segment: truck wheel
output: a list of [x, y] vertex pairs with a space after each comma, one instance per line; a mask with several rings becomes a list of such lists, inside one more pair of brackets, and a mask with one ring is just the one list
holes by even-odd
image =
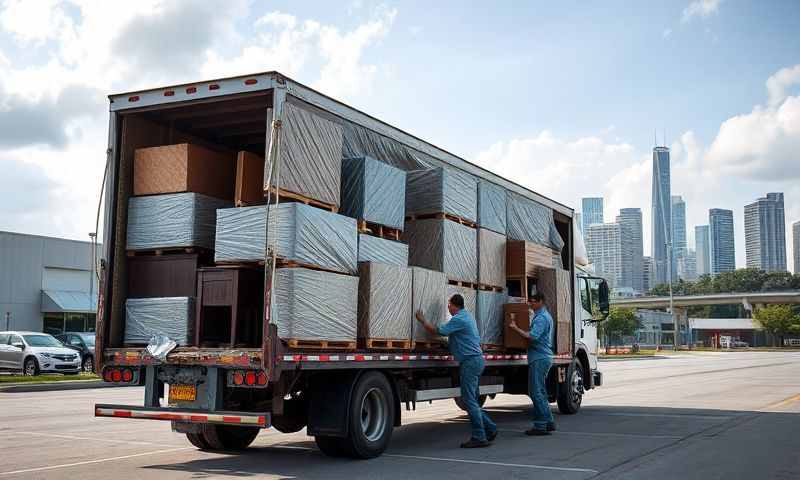
[[[208, 447], [204, 448], [213, 450], [224, 451], [233, 451], [242, 450], [248, 447], [255, 439], [259, 432], [259, 428], [255, 427], [244, 427], [223, 425], [205, 424], [202, 427], [202, 439]], [[189, 442], [194, 443], [190, 437]]]
[[207, 450], [211, 449], [210, 445], [206, 442], [204, 437], [202, 433], [186, 433], [187, 438], [190, 443], [197, 448], [201, 450]]
[[580, 408], [584, 392], [583, 381], [583, 374], [580, 362], [577, 359], [572, 362], [568, 368], [566, 382], [558, 385], [558, 389], [557, 402], [559, 410], [562, 414], [574, 414], [578, 412]]
[[282, 415], [273, 416], [271, 420], [271, 426], [283, 433], [296, 433], [306, 427], [308, 414], [307, 409], [307, 403], [302, 400], [289, 400], [284, 403], [284, 410]]
[[[467, 411], [466, 406], [463, 401], [461, 397], [457, 397], [453, 399], [459, 409], [466, 412]], [[485, 403], [487, 400], [487, 395], [480, 395], [478, 398], [478, 402], [480, 407], [483, 407]]]
[[361, 377], [353, 390], [349, 404], [348, 435], [344, 438], [339, 438], [320, 436], [314, 438], [323, 453], [333, 456], [347, 456], [359, 459], [367, 459], [376, 457], [382, 454], [388, 446], [392, 434], [394, 417], [394, 406], [392, 388], [387, 379], [381, 372], [368, 372]]

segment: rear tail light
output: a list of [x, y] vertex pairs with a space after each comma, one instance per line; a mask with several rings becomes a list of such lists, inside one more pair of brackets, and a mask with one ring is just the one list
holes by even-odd
[[166, 97], [170, 97], [175, 95], [175, 91], [173, 90], [168, 90], [164, 92], [164, 96]]
[[229, 386], [244, 387], [265, 387], [268, 383], [268, 378], [265, 371], [261, 370], [234, 370], [228, 372], [227, 379], [228, 379], [227, 383]]
[[189, 87], [185, 90], [187, 94], [193, 94], [197, 92], [197, 88], [195, 87]]
[[135, 378], [135, 374], [133, 370], [129, 368], [112, 367], [108, 367], [103, 370], [102, 377], [105, 382], [120, 383], [128, 383], [133, 382]]
[[137, 95], [133, 95], [135, 96], [130, 96], [128, 99], [129, 102], [136, 102], [140, 100], [140, 97]]
[[220, 88], [219, 84], [210, 84], [208, 88], [210, 89], [208, 90], [219, 90]]

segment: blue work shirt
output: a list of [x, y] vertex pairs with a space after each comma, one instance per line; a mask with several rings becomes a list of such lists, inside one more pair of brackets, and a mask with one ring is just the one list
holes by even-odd
[[553, 319], [546, 306], [531, 314], [530, 333], [531, 338], [527, 354], [528, 362], [552, 357], [553, 353], [552, 345]]
[[482, 356], [482, 351], [480, 345], [480, 338], [474, 318], [467, 310], [463, 309], [452, 316], [451, 320], [444, 324], [438, 327], [438, 334], [444, 336], [449, 336], [449, 347], [450, 351], [456, 360], [460, 362], [469, 357], [476, 356]]

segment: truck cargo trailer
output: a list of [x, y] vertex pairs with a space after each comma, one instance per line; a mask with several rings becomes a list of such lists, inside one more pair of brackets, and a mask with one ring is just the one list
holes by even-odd
[[[582, 249], [571, 209], [275, 72], [111, 95], [100, 297], [97, 318], [97, 368], [107, 382], [145, 385], [143, 405], [95, 405], [95, 416], [168, 421], [197, 448], [234, 451], [248, 446], [262, 428], [273, 428], [286, 433], [307, 430], [325, 454], [363, 458], [377, 457], [388, 447], [393, 428], [402, 425], [402, 410], [413, 410], [418, 402], [459, 398], [458, 365], [438, 338], [420, 342], [410, 329], [404, 338], [345, 340], [320, 329], [320, 338], [308, 338], [306, 322], [323, 322], [301, 314], [308, 305], [293, 304], [286, 286], [291, 280], [295, 292], [304, 280], [346, 277], [358, 285], [353, 247], [377, 238], [401, 247], [399, 264], [421, 256], [402, 243], [400, 223], [376, 225], [367, 217], [352, 220], [356, 238], [314, 265], [298, 249], [302, 232], [294, 232], [290, 247], [269, 241], [279, 228], [271, 216], [288, 214], [282, 210], [256, 206], [297, 201], [295, 229], [319, 226], [316, 215], [334, 215], [347, 230], [349, 218], [339, 215], [342, 158], [371, 158], [402, 172], [426, 170], [447, 196], [448, 181], [475, 183], [479, 208], [450, 212], [447, 198], [432, 199], [433, 213], [406, 202], [405, 221], [454, 222], [459, 232], [484, 228], [496, 233], [472, 236], [480, 250], [483, 239], [507, 235], [506, 285], [483, 285], [483, 279], [502, 277], [495, 267], [475, 260], [475, 276], [450, 279], [449, 288], [466, 288], [477, 294], [481, 309], [491, 293], [524, 300], [533, 290], [547, 291], [555, 312], [554, 364], [548, 378], [548, 396], [564, 414], [578, 413], [584, 393], [603, 384], [597, 364], [597, 324], [608, 312], [607, 284], [576, 264], [576, 249]], [[480, 383], [481, 402], [500, 394], [528, 395], [526, 351], [493, 331], [485, 348], [486, 368]], [[256, 219], [243, 240], [219, 238], [238, 219]], [[218, 250], [214, 253], [214, 213], [241, 207], [233, 214], [216, 214]], [[488, 193], [496, 192], [495, 216], [490, 219]], [[518, 309], [517, 324], [527, 321], [527, 310]], [[302, 315], [286, 327], [287, 315]], [[370, 246], [372, 255], [381, 255], [381, 247]], [[550, 279], [567, 278], [558, 287]], [[443, 263], [452, 252], [439, 252]], [[328, 291], [321, 283], [314, 294]], [[162, 335], [149, 339], [155, 327]]]

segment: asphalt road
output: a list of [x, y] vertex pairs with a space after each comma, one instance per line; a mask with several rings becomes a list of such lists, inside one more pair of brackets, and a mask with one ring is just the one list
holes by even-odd
[[457, 445], [469, 435], [465, 416], [449, 401], [434, 402], [404, 416], [404, 426], [395, 431], [389, 451], [377, 460], [359, 461], [327, 458], [314, 448], [313, 440], [302, 433], [288, 435], [265, 430], [246, 453], [238, 455], [207, 453], [193, 449], [182, 435], [172, 433], [167, 422], [93, 418], [92, 403], [142, 403], [142, 388], [93, 389], [49, 392], [0, 392], [0, 479], [57, 478], [61, 479], [196, 478], [310, 478], [327, 479], [488, 478], [587, 479], [714, 479], [795, 479], [800, 478], [800, 353], [745, 352], [682, 354], [662, 359], [601, 362], [607, 385], [586, 394], [582, 411], [575, 416], [556, 415], [559, 431], [550, 437], [526, 437], [529, 403], [525, 397], [500, 396], [486, 405], [502, 430], [494, 445], [488, 449], [460, 450]]

